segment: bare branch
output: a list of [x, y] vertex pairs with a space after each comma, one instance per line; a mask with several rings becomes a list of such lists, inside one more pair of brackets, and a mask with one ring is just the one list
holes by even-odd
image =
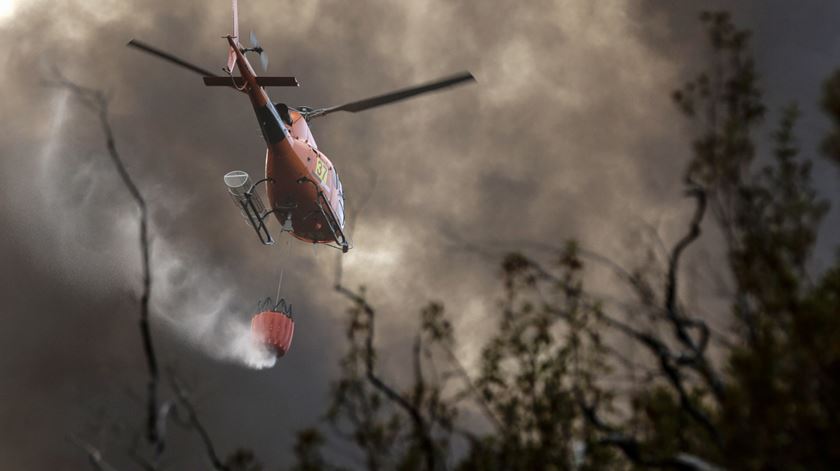
[[99, 471], [115, 471], [117, 470], [104, 459], [100, 450], [89, 443], [82, 440], [74, 435], [69, 435], [69, 440], [75, 445], [86, 453], [90, 463], [93, 468]]
[[178, 404], [187, 412], [187, 420], [189, 424], [199, 435], [205, 448], [206, 454], [214, 469], [218, 471], [230, 471], [230, 469], [222, 462], [217, 453], [211, 437], [201, 422], [187, 392], [182, 386], [174, 374], [170, 370], [169, 375], [171, 385], [178, 399]]
[[642, 451], [643, 446], [637, 439], [624, 433], [603, 421], [597, 414], [597, 405], [587, 403], [580, 390], [575, 389], [574, 393], [579, 407], [586, 422], [605, 435], [599, 440], [600, 444], [618, 448], [624, 455], [628, 459], [636, 465], [645, 467], [666, 468], [689, 471], [723, 471], [723, 469], [689, 453], [679, 452], [670, 457], [659, 459], [651, 459], [645, 456]]
[[669, 382], [677, 392], [680, 399], [681, 406], [688, 414], [705, 428], [714, 439], [716, 443], [720, 445], [720, 437], [716, 427], [708, 416], [695, 405], [689, 396], [680, 366], [682, 366], [677, 357], [673, 355], [667, 345], [655, 336], [635, 329], [627, 324], [605, 314], [601, 312], [601, 319], [608, 325], [629, 336], [643, 345], [658, 359], [660, 368]]
[[[724, 394], [723, 382], [713, 370], [705, 355], [709, 337], [709, 328], [705, 323], [697, 319], [691, 319], [685, 316], [680, 312], [678, 304], [678, 277], [679, 263], [683, 252], [691, 243], [698, 239], [701, 233], [700, 227], [707, 206], [706, 191], [695, 185], [688, 190], [690, 195], [696, 199], [697, 203], [690, 225], [688, 233], [677, 243], [672, 251], [669, 261], [665, 293], [665, 308], [668, 319], [671, 323], [677, 338], [693, 355], [680, 361], [696, 370], [706, 381], [718, 401], [722, 403]], [[699, 340], [695, 342], [689, 332], [690, 327], [698, 330], [700, 334]]]
[[142, 455], [139, 450], [141, 441], [144, 439], [142, 431], [132, 439], [131, 445], [128, 450], [129, 457], [145, 471], [156, 471], [158, 468], [158, 464], [151, 462]]
[[455, 367], [457, 373], [462, 379], [465, 384], [470, 395], [473, 396], [484, 414], [489, 420], [497, 432], [502, 430], [504, 427], [501, 421], [492, 409], [478, 389], [468, 372], [464, 366], [449, 346], [441, 346], [442, 350], [446, 353], [450, 361]]
[[367, 318], [367, 336], [365, 340], [365, 354], [366, 376], [369, 382], [387, 398], [404, 411], [410, 418], [426, 459], [426, 467], [428, 471], [438, 470], [435, 446], [431, 434], [429, 425], [423, 416], [419, 408], [381, 380], [375, 373], [374, 362], [375, 357], [373, 344], [375, 311], [360, 294], [354, 292], [340, 285], [336, 285], [335, 289], [354, 303], [364, 312]]
[[158, 391], [159, 375], [158, 364], [153, 342], [149, 320], [149, 304], [151, 292], [150, 247], [148, 235], [148, 219], [146, 202], [137, 186], [129, 174], [117, 149], [115, 140], [109, 117], [109, 100], [102, 91], [82, 86], [64, 77], [58, 68], [53, 67], [54, 79], [48, 85], [67, 89], [88, 108], [97, 113], [106, 142], [108, 153], [123, 183], [140, 210], [139, 223], [139, 240], [142, 264], [142, 292], [140, 300], [140, 315], [139, 324], [149, 375], [147, 386], [147, 421], [146, 426], [147, 440], [159, 450], [163, 448], [158, 432]]

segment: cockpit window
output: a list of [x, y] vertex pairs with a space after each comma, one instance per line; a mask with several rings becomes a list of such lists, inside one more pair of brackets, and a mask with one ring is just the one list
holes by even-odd
[[291, 115], [290, 117], [289, 109], [287, 105], [283, 103], [274, 103], [274, 106], [282, 120], [288, 125], [292, 125]]

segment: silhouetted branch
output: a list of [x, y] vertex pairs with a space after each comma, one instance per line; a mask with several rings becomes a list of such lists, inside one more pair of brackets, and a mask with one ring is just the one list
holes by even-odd
[[[682, 253], [700, 234], [700, 227], [706, 207], [705, 193], [695, 185], [688, 192], [697, 199], [697, 205], [691, 221], [688, 234], [677, 243], [669, 258], [668, 273], [664, 290], [664, 309], [658, 305], [654, 287], [641, 275], [631, 272], [609, 258], [594, 251], [577, 248], [577, 254], [606, 266], [631, 287], [639, 297], [644, 308], [665, 317], [674, 327], [675, 334], [680, 343], [687, 346], [692, 355], [675, 355], [665, 342], [654, 335], [643, 332], [604, 314], [600, 315], [606, 324], [618, 330], [644, 346], [658, 361], [659, 368], [678, 394], [681, 407], [713, 437], [716, 443], [720, 444], [720, 437], [716, 427], [708, 416], [691, 400], [682, 368], [688, 367], [698, 372], [710, 385], [718, 398], [722, 397], [722, 383], [712, 370], [704, 355], [708, 344], [709, 329], [703, 322], [680, 315], [677, 310], [677, 274]], [[532, 259], [527, 259], [528, 266], [537, 279], [564, 286], [567, 282]], [[474, 243], [461, 240], [454, 234], [449, 233], [448, 237], [470, 250], [485, 256], [495, 256], [490, 252]], [[546, 251], [562, 252], [561, 248], [541, 243], [531, 243], [527, 246]], [[696, 344], [687, 331], [693, 327], [701, 331], [700, 339]], [[543, 306], [563, 318], [566, 313], [552, 308], [544, 299]], [[593, 305], [593, 310], [598, 311]]]
[[478, 389], [468, 372], [449, 346], [440, 346], [447, 355], [450, 361], [455, 367], [456, 372], [462, 379], [465, 384], [470, 395], [475, 399], [482, 411], [489, 420], [497, 432], [503, 429], [504, 425], [492, 409]]
[[222, 462], [217, 453], [211, 437], [201, 422], [187, 392], [182, 386], [174, 374], [170, 371], [170, 382], [178, 400], [178, 405], [186, 411], [188, 424], [199, 434], [205, 449], [206, 454], [214, 469], [218, 471], [230, 471], [230, 469]]
[[576, 389], [574, 394], [585, 421], [604, 434], [598, 442], [603, 445], [611, 446], [619, 449], [625, 457], [638, 466], [660, 468], [668, 468], [689, 471], [723, 471], [723, 469], [692, 454], [679, 452], [669, 457], [660, 459], [651, 459], [644, 456], [641, 443], [635, 438], [624, 433], [603, 421], [597, 414], [597, 404], [588, 404], [580, 391]]
[[132, 442], [128, 452], [129, 457], [139, 466], [145, 471], [155, 471], [159, 468], [157, 464], [151, 462], [142, 455], [139, 450], [139, 446], [144, 434], [141, 433], [132, 439]]
[[665, 343], [653, 335], [637, 330], [625, 323], [602, 313], [601, 318], [606, 324], [629, 336], [648, 349], [657, 359], [661, 370], [679, 396], [681, 407], [694, 419], [707, 430], [718, 444], [720, 439], [718, 431], [708, 416], [695, 405], [689, 396], [685, 383], [685, 379], [680, 367], [679, 357], [675, 357]]
[[[684, 316], [678, 309], [678, 279], [679, 263], [684, 250], [692, 243], [698, 239], [701, 233], [700, 225], [706, 210], [706, 192], [698, 186], [694, 185], [689, 188], [689, 194], [698, 201], [689, 226], [689, 232], [677, 242], [669, 257], [664, 296], [664, 311], [665, 317], [673, 327], [674, 334], [678, 341], [689, 350], [690, 355], [675, 355], [664, 341], [651, 334], [643, 332], [611, 317], [602, 314], [602, 319], [608, 324], [629, 336], [647, 348], [658, 359], [659, 367], [676, 391], [680, 399], [681, 407], [708, 431], [719, 445], [720, 439], [717, 429], [707, 415], [696, 406], [689, 396], [682, 368], [688, 367], [696, 371], [705, 379], [718, 401], [723, 400], [723, 383], [713, 370], [705, 356], [710, 331], [704, 322]], [[656, 297], [650, 285], [641, 277], [630, 272], [608, 258], [587, 250], [584, 255], [608, 266], [634, 289], [644, 305], [655, 309], [654, 301]], [[557, 283], [563, 282], [538, 264], [532, 262], [533, 269], [541, 276]], [[695, 342], [689, 331], [692, 327], [700, 331], [700, 339]]]
[[419, 332], [415, 337], [415, 340], [412, 351], [414, 376], [414, 389], [412, 401], [415, 408], [420, 409], [425, 394], [426, 384], [425, 376], [423, 370], [421, 354], [422, 348], [422, 336]]
[[[666, 282], [665, 297], [665, 308], [668, 319], [671, 323], [676, 336], [681, 343], [690, 350], [692, 356], [681, 361], [694, 369], [705, 379], [717, 400], [722, 403], [724, 392], [723, 383], [713, 370], [705, 356], [710, 331], [704, 322], [686, 317], [679, 311], [678, 300], [678, 275], [680, 258], [685, 249], [700, 236], [701, 232], [700, 226], [707, 206], [706, 191], [695, 185], [688, 189], [690, 195], [696, 199], [697, 203], [687, 234], [676, 244], [670, 255]], [[697, 328], [700, 333], [700, 338], [696, 343], [689, 333], [688, 328]]]
[[86, 453], [90, 463], [93, 468], [99, 471], [115, 471], [117, 470], [104, 459], [100, 450], [89, 443], [82, 440], [74, 435], [68, 437], [71, 442]]
[[336, 285], [335, 289], [350, 300], [360, 308], [367, 318], [365, 345], [365, 356], [366, 376], [369, 382], [387, 398], [404, 411], [411, 419], [415, 432], [425, 456], [427, 471], [435, 471], [437, 462], [434, 442], [431, 436], [430, 426], [426, 421], [417, 405], [413, 404], [395, 390], [382, 381], [375, 373], [374, 363], [375, 357], [373, 344], [375, 311], [362, 296], [340, 285]]
[[128, 172], [117, 149], [109, 118], [109, 100], [102, 91], [81, 86], [64, 77], [58, 68], [53, 68], [54, 79], [48, 85], [61, 87], [68, 90], [88, 108], [97, 113], [106, 142], [108, 153], [123, 183], [140, 210], [139, 223], [139, 240], [142, 264], [142, 292], [140, 300], [140, 316], [139, 323], [144, 351], [149, 374], [147, 386], [147, 421], [146, 426], [147, 440], [154, 445], [158, 453], [162, 452], [163, 444], [158, 434], [158, 396], [159, 370], [149, 322], [149, 304], [151, 293], [150, 247], [148, 236], [147, 206], [144, 198]]

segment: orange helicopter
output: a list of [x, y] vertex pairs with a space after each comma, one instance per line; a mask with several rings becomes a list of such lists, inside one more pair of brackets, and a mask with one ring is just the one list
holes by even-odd
[[[248, 223], [255, 230], [262, 244], [269, 245], [275, 243], [265, 222], [273, 214], [281, 224], [281, 232], [288, 232], [297, 239], [315, 244], [327, 244], [346, 252], [353, 246], [345, 230], [344, 190], [332, 162], [319, 150], [308, 125], [311, 120], [339, 111], [355, 113], [475, 80], [470, 72], [463, 72], [428, 83], [336, 106], [315, 109], [303, 106], [297, 107], [272, 102], [264, 88], [271, 86], [299, 86], [296, 77], [258, 76], [246, 57], [247, 53], [258, 53], [263, 69], [267, 68], [267, 58], [255, 35], [251, 32], [251, 47], [243, 47], [239, 41], [237, 0], [233, 0], [233, 33], [223, 37], [228, 42], [228, 58], [223, 77], [133, 38], [127, 45], [202, 75], [205, 86], [229, 86], [248, 95], [267, 146], [265, 177], [254, 183], [244, 171], [231, 171], [223, 177], [229, 193]], [[266, 344], [274, 348], [280, 357], [288, 351], [294, 329], [290, 307], [281, 299], [275, 305], [269, 298], [260, 308], [261, 312], [252, 320], [252, 331]], [[263, 182], [268, 199], [268, 209], [255, 189]], [[233, 76], [234, 66], [239, 72], [240, 76]]]
[[[432, 82], [337, 106], [315, 109], [303, 106], [291, 107], [283, 103], [272, 103], [264, 87], [272, 86], [299, 86], [295, 77], [257, 76], [245, 55], [250, 52], [259, 54], [263, 64], [267, 67], [267, 57], [252, 32], [251, 47], [243, 47], [238, 40], [238, 19], [236, 0], [233, 4], [234, 19], [233, 34], [224, 36], [229, 45], [228, 61], [224, 70], [228, 76], [219, 76], [133, 38], [128, 45], [203, 75], [206, 86], [229, 86], [247, 94], [253, 107], [267, 147], [265, 178], [253, 183], [245, 172], [237, 171], [227, 174], [224, 179], [229, 191], [248, 222], [255, 230], [263, 244], [274, 243], [266, 225], [266, 219], [273, 214], [282, 226], [281, 232], [288, 232], [300, 240], [316, 244], [331, 244], [346, 253], [352, 246], [345, 230], [344, 192], [336, 170], [331, 161], [319, 150], [308, 125], [311, 120], [339, 111], [355, 113], [474, 80], [472, 74], [464, 72]], [[260, 183], [265, 183], [269, 206], [266, 208], [255, 189]], [[238, 69], [240, 76], [232, 76], [234, 66]]]

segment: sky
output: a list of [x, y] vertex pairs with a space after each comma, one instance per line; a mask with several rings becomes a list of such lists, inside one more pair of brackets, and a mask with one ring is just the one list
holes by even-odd
[[[226, 196], [221, 177], [231, 169], [261, 175], [265, 152], [254, 115], [245, 98], [228, 89], [204, 88], [199, 77], [124, 47], [131, 38], [141, 39], [214, 71], [224, 64], [231, 19], [228, 0], [145, 1], [1, 0], [0, 34], [15, 41], [0, 51], [0, 154], [0, 228], [0, 454], [10, 469], [80, 469], [85, 457], [65, 439], [73, 433], [97, 443], [116, 464], [126, 464], [123, 438], [140, 424], [145, 367], [137, 326], [140, 277], [136, 211], [108, 159], [95, 115], [60, 89], [48, 86], [52, 64], [75, 82], [107, 91], [118, 148], [150, 206], [153, 274], [153, 326], [161, 360], [176, 369], [190, 387], [206, 425], [223, 452], [246, 445], [271, 466], [289, 465], [294, 430], [319, 423], [342, 350], [345, 301], [332, 290], [339, 252], [281, 238], [276, 247], [263, 247]], [[239, 8], [241, 31], [255, 30], [270, 57], [270, 74], [297, 76], [300, 88], [269, 90], [274, 100], [315, 107], [337, 104], [469, 69], [478, 83], [358, 115], [334, 115], [311, 123], [319, 147], [335, 164], [347, 194], [353, 250], [342, 258], [344, 284], [366, 287], [379, 312], [377, 345], [385, 352], [381, 366], [387, 378], [398, 384], [406, 340], [424, 303], [442, 300], [461, 335], [459, 354], [470, 365], [494, 321], [499, 261], [467, 249], [468, 244], [510, 249], [529, 241], [557, 245], [570, 238], [629, 265], [638, 260], [644, 232], [652, 227], [671, 244], [680, 235], [693, 207], [683, 196], [679, 178], [690, 155], [690, 129], [670, 101], [670, 92], [697, 72], [705, 50], [697, 13], [729, 2], [539, 0], [486, 2], [430, 0], [425, 2], [306, 0], [241, 0]], [[804, 110], [799, 129], [805, 154], [815, 159], [815, 178], [823, 195], [840, 205], [836, 170], [818, 159], [816, 144], [828, 125], [817, 106], [821, 81], [840, 64], [840, 38], [832, 21], [840, 7], [826, 2], [741, 1], [734, 12], [736, 23], [754, 30], [755, 53], [771, 112], [794, 100]], [[282, 294], [295, 305], [296, 333], [292, 351], [273, 368], [253, 369], [254, 354], [242, 342], [258, 299], [273, 295], [283, 269]], [[191, 434], [176, 435], [168, 463], [174, 469], [204, 466], [198, 443]], [[815, 253], [814, 270], [825, 269], [833, 254], [840, 221], [836, 208], [828, 216]], [[697, 246], [693, 260], [716, 259], [715, 243]], [[591, 280], [608, 290], [608, 280]]]

